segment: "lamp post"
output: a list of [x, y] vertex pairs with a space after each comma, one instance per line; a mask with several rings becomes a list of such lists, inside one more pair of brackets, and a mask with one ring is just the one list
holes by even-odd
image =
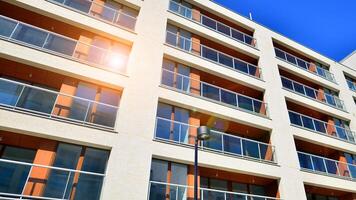
[[198, 200], [198, 182], [197, 178], [198, 170], [198, 144], [199, 140], [202, 141], [204, 141], [210, 139], [210, 129], [206, 126], [200, 126], [197, 131], [197, 136], [195, 139], [195, 151], [194, 168], [194, 200]]

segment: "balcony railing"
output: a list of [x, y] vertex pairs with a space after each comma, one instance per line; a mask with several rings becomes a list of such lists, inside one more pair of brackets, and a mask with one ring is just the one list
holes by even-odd
[[[57, 55], [62, 57], [97, 66], [109, 70], [122, 72], [124, 70], [122, 66], [127, 57], [127, 56], [96, 46], [78, 41], [71, 38], [54, 33], [10, 18], [0, 15], [0, 38], [3, 39], [21, 44], [26, 46]], [[118, 64], [117, 60], [121, 62]]]
[[282, 83], [283, 87], [289, 90], [293, 91], [306, 97], [314, 99], [318, 101], [326, 104], [333, 107], [346, 111], [345, 103], [336, 96], [329, 94], [326, 93], [322, 91], [319, 91], [313, 88], [285, 77], [281, 76]]
[[75, 123], [98, 127], [100, 128], [113, 129], [115, 125], [118, 107], [91, 100], [62, 93], [14, 81], [2, 78], [0, 78], [0, 106], [11, 109], [39, 115], [55, 119], [60, 119], [66, 121], [70, 121]]
[[200, 13], [196, 13], [197, 16], [199, 16], [198, 19], [193, 18], [194, 12], [192, 9], [176, 2], [172, 1], [170, 1], [169, 10], [182, 16], [190, 20], [195, 21], [204, 26], [228, 37], [248, 45], [255, 48], [256, 46], [256, 39], [249, 35], [231, 27], [218, 21]]
[[316, 64], [308, 62], [304, 60], [286, 52], [280, 49], [275, 47], [275, 53], [277, 57], [285, 61], [302, 69], [317, 75], [323, 78], [332, 82], [336, 83], [334, 76], [332, 73], [325, 69], [316, 65]]
[[[92, 194], [100, 196], [102, 184], [105, 176], [105, 174], [70, 169], [22, 162], [4, 159], [0, 159], [0, 178], [1, 182], [0, 193], [0, 199], [31, 199], [54, 200], [60, 200], [69, 199], [70, 194], [76, 189], [75, 193], [85, 193], [92, 192]], [[42, 186], [46, 189], [42, 196], [34, 196], [32, 193], [34, 189]], [[39, 173], [42, 177], [50, 176], [43, 179], [36, 177]], [[50, 187], [45, 187], [49, 184], [48, 179], [51, 179], [51, 183]], [[84, 185], [82, 187], [78, 185]]]
[[[224, 154], [229, 155], [249, 158], [254, 159], [265, 162], [276, 163], [275, 148], [273, 145], [268, 144], [253, 140], [248, 139], [233, 135], [224, 133], [216, 130], [211, 130], [211, 137], [208, 141], [202, 142], [198, 145], [203, 149], [206, 149], [218, 152]], [[157, 139], [176, 143], [189, 145], [194, 143], [190, 143], [190, 134], [196, 133], [197, 127], [188, 124], [159, 117], [158, 116], [156, 122], [155, 139]]]
[[123, 27], [127, 28], [131, 30], [134, 30], [136, 22], [136, 17], [131, 16], [117, 9], [94, 2], [96, 1], [88, 0], [73, 1], [71, 0], [46, 0], [48, 1], [67, 8], [73, 10], [78, 11], [86, 15], [97, 18], [106, 22], [108, 22], [114, 25]]
[[298, 152], [299, 162], [300, 162], [300, 166], [302, 169], [311, 170], [314, 172], [320, 173], [328, 175], [341, 177], [349, 179], [356, 180], [356, 165], [326, 158], [302, 152]]
[[347, 80], [347, 82], [349, 89], [356, 92], [356, 84], [353, 82], [349, 80]]
[[[185, 185], [153, 181], [150, 181], [149, 188], [149, 200], [164, 200], [168, 199], [173, 200], [187, 200], [192, 199], [193, 187]], [[233, 192], [213, 189], [203, 188], [198, 188], [199, 196], [201, 200], [280, 200], [282, 199], [271, 197], [242, 193]]]
[[260, 100], [249, 97], [214, 85], [179, 74], [163, 68], [162, 71], [162, 78], [161, 83], [166, 86], [172, 87], [178, 90], [189, 94], [196, 95], [227, 105], [246, 111], [265, 116], [267, 116], [267, 104]]
[[296, 126], [306, 128], [306, 129], [314, 131], [318, 133], [336, 138], [353, 143], [355, 143], [356, 136], [355, 132], [352, 131], [343, 127], [328, 123], [325, 122], [293, 111], [288, 110], [291, 123], [292, 124]]
[[261, 69], [254, 65], [246, 62], [242, 60], [231, 56], [227, 54], [223, 53], [199, 43], [194, 42], [190, 39], [183, 37], [169, 31], [167, 31], [166, 39], [166, 43], [173, 46], [181, 49], [188, 52], [218, 64], [223, 65], [223, 66], [247, 75], [251, 76], [255, 78], [262, 79], [261, 74]]

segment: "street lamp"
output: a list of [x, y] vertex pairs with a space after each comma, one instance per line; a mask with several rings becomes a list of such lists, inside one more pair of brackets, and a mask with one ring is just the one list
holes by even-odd
[[198, 168], [198, 144], [199, 140], [201, 141], [205, 141], [210, 139], [210, 129], [206, 126], [200, 126], [197, 131], [197, 136], [195, 139], [195, 152], [194, 169], [194, 200], [198, 200], [198, 182], [197, 178]]

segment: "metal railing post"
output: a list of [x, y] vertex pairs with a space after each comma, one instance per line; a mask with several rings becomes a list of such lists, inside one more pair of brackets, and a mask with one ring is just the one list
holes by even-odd
[[25, 182], [22, 190], [20, 199], [22, 199], [23, 196], [27, 185], [32, 172], [33, 166], [31, 165], [28, 175]]

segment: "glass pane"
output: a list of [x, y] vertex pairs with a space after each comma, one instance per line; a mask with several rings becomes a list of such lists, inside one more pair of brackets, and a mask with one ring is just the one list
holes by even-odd
[[211, 28], [215, 30], [216, 30], [217, 23], [215, 23], [217, 22], [205, 16], [202, 16], [202, 24]]
[[91, 5], [91, 1], [74, 0], [66, 0], [65, 2], [65, 6], [66, 5], [73, 8], [77, 10], [79, 10], [83, 12], [88, 13]]
[[73, 101], [69, 109], [70, 109], [69, 112], [70, 112], [68, 117], [72, 119], [73, 119], [77, 120], [82, 121], [86, 120], [87, 111], [90, 108], [89, 101], [83, 100], [84, 99], [73, 98]]
[[166, 43], [167, 43], [171, 45], [176, 46], [177, 44], [177, 35], [173, 33], [169, 32], [167, 32], [166, 39]]
[[171, 105], [163, 104], [164, 103], [160, 103], [158, 104], [157, 113], [157, 117], [159, 117], [167, 119], [171, 120], [171, 116], [173, 109]]
[[302, 68], [307, 69], [308, 69], [308, 64], [302, 60], [301, 60], [297, 58], [297, 65]]
[[245, 35], [244, 36], [246, 45], [247, 44], [249, 44], [254, 46], [253, 42], [252, 44], [253, 38], [252, 37]]
[[253, 157], [258, 159], [260, 158], [259, 153], [258, 147], [258, 143], [252, 141], [246, 140], [244, 140], [242, 141], [243, 145], [243, 155], [250, 157]]
[[136, 22], [136, 18], [132, 16], [122, 13], [115, 13], [119, 15], [117, 19], [116, 18], [116, 23], [120, 25], [130, 29], [133, 30], [135, 27]]
[[[259, 195], [263, 196], [266, 195], [265, 190], [263, 186], [255, 185], [250, 185], [250, 193], [254, 195]], [[261, 198], [261, 200], [263, 199], [264, 200], [264, 198]]]
[[75, 198], [73, 199], [84, 200], [99, 200], [100, 198], [102, 185], [103, 183], [103, 178], [105, 177], [100, 176], [85, 174], [80, 174], [79, 177], [75, 194]]
[[325, 96], [326, 98], [326, 102], [330, 105], [336, 106], [336, 103], [334, 97], [331, 95], [326, 94]]
[[337, 164], [335, 161], [328, 160], [325, 160], [326, 168], [328, 173], [331, 174], [338, 175], [338, 171]]
[[310, 129], [315, 130], [314, 128], [313, 121], [311, 118], [304, 116], [302, 116], [302, 118], [303, 126]]
[[313, 166], [314, 166], [314, 170], [322, 172], [326, 172], [326, 170], [323, 159], [318, 157], [312, 156]]
[[296, 82], [293, 82], [294, 87], [294, 91], [295, 91], [302, 94], [303, 95], [305, 95], [304, 88], [304, 86]]
[[174, 86], [174, 73], [170, 71], [166, 70], [163, 70], [162, 73], [162, 78], [161, 83], [164, 85], [172, 87]]
[[17, 105], [17, 107], [18, 107], [34, 111], [43, 113], [50, 114], [53, 108], [57, 95], [58, 94], [42, 90], [36, 88], [32, 88], [26, 87], [23, 92]]
[[205, 84], [204, 82], [202, 85], [202, 96], [206, 97], [210, 99], [217, 100], [215, 101], [220, 101], [219, 90], [217, 87]]
[[236, 70], [241, 71], [245, 73], [249, 73], [248, 65], [246, 63], [236, 59], [234, 59], [234, 65]]
[[63, 54], [70, 56], [72, 56], [75, 48], [76, 46], [76, 42], [72, 40], [54, 35], [51, 34], [48, 38], [44, 46], [44, 48], [57, 52]]
[[291, 63], [296, 64], [296, 58], [295, 57], [288, 54], [286, 54], [287, 60], [287, 61]]
[[22, 24], [19, 24], [12, 37], [13, 38], [20, 41], [24, 42], [28, 44], [34, 45], [40, 47], [44, 46], [44, 42], [48, 34], [48, 33], [42, 30]]
[[230, 27], [227, 26], [223, 24], [219, 23], [217, 23], [217, 30], [222, 33], [227, 35], [230, 36]]
[[203, 57], [216, 62], [218, 61], [218, 53], [216, 51], [203, 46], [202, 47], [202, 55]]
[[173, 163], [171, 165], [171, 171], [172, 175], [171, 179], [171, 183], [176, 184], [182, 185], [186, 185], [187, 183], [187, 175], [188, 171], [187, 166], [183, 164]]
[[235, 93], [229, 91], [221, 90], [221, 102], [226, 103], [230, 105], [237, 106], [237, 97]]
[[229, 56], [223, 54], [219, 54], [219, 63], [220, 63], [229, 67], [233, 68], [233, 58]]
[[261, 155], [261, 159], [265, 160], [272, 161], [274, 160], [273, 155], [274, 151], [273, 153], [273, 149], [272, 146], [265, 144], [259, 143], [260, 151]]
[[153, 181], [162, 182], [166, 182], [167, 180], [168, 163], [169, 162], [160, 160], [152, 159], [150, 174], [150, 180]]
[[314, 120], [315, 128], [315, 130], [319, 132], [326, 133], [326, 130], [325, 123], [322, 122], [317, 120]]
[[0, 79], [0, 104], [9, 105], [9, 106], [13, 106], [15, 105], [18, 98], [23, 87], [24, 86], [19, 85], [16, 83], [10, 82], [3, 80]]
[[114, 127], [115, 125], [116, 118], [117, 112], [117, 108], [113, 107], [104, 104], [94, 103], [96, 102], [91, 102], [86, 118], [86, 122], [92, 123], [96, 124], [110, 127]]
[[262, 102], [254, 100], [253, 99], [253, 104], [254, 110], [253, 108], [254, 112], [262, 114], [266, 114], [266, 112], [265, 112], [263, 107], [265, 106]]
[[252, 99], [248, 98], [244, 96], [240, 96], [239, 94], [238, 99], [238, 104], [240, 108], [248, 110], [253, 111], [253, 104]]
[[167, 189], [165, 184], [151, 183], [150, 194], [150, 195], [149, 199], [156, 200], [156, 199], [159, 200], [165, 200], [166, 198], [166, 193]]
[[307, 96], [312, 98], [315, 99], [316, 99], [316, 95], [314, 90], [310, 88], [306, 87], [305, 86], [305, 91]]
[[240, 155], [242, 154], [242, 152], [241, 148], [242, 148], [241, 144], [241, 139], [236, 137], [226, 135], [225, 134], [223, 138], [224, 140], [224, 151], [227, 152]]
[[243, 34], [233, 29], [232, 30], [232, 37], [240, 41], [244, 41], [244, 39], [243, 36], [244, 38]]
[[107, 163], [109, 156], [109, 151], [91, 148], [87, 147], [85, 153], [84, 158], [83, 165], [81, 170], [84, 171], [99, 173], [103, 174], [105, 172]]
[[293, 88], [292, 81], [282, 77], [282, 79], [281, 77], [283, 87], [287, 88], [291, 90], [293, 90]]
[[248, 73], [251, 75], [258, 77], [260, 77], [260, 75], [261, 74], [257, 73], [259, 69], [255, 66], [248, 64]]
[[222, 142], [223, 142], [222, 138], [222, 134], [219, 133], [214, 131], [211, 131], [210, 134], [210, 139], [206, 141], [203, 141], [203, 145], [204, 147], [220, 151], [224, 150], [222, 148]]
[[309, 169], [313, 170], [312, 161], [311, 163], [311, 158], [310, 156], [306, 154], [298, 153], [299, 163], [300, 161], [300, 167], [302, 168]]
[[155, 135], [155, 137], [163, 139], [170, 139], [171, 131], [171, 126], [172, 122], [170, 121], [165, 120], [157, 118], [157, 125]]
[[179, 10], [179, 4], [173, 1], [170, 1], [169, 6], [169, 10], [176, 12], [180, 11]]
[[17, 23], [13, 21], [11, 21], [7, 19], [0, 17], [0, 27], [3, 27], [0, 30], [0, 35], [6, 37], [10, 37], [11, 34], [16, 26]]
[[275, 52], [276, 56], [285, 60], [286, 59], [285, 56], [286, 56], [284, 52], [280, 50], [275, 48]]
[[291, 123], [299, 126], [302, 126], [301, 117], [300, 115], [293, 112], [289, 112], [289, 116]]

